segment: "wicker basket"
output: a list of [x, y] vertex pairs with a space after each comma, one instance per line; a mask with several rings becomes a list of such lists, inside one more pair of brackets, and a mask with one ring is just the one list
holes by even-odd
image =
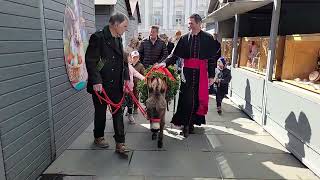
[[76, 82], [80, 81], [81, 77], [81, 67], [82, 66], [78, 65], [73, 66], [68, 64], [68, 68], [67, 68], [69, 76], [71, 82]]

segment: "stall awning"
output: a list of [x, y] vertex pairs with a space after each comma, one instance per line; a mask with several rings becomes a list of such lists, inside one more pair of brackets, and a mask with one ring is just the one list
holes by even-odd
[[117, 0], [95, 0], [95, 5], [115, 5], [117, 2]]
[[236, 14], [240, 14], [259, 8], [264, 6], [268, 4], [273, 2], [273, 0], [237, 0], [239, 1], [225, 3], [225, 4], [218, 9], [213, 12], [206, 17], [203, 21], [203, 22], [208, 23], [213, 22], [217, 22], [229, 19], [236, 15]]

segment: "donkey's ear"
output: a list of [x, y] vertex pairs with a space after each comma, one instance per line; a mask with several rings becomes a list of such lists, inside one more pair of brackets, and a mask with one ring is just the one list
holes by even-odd
[[147, 80], [147, 86], [151, 87], [152, 82], [152, 78], [150, 77], [148, 77]]
[[162, 93], [166, 91], [168, 87], [167, 86], [167, 79], [166, 78], [162, 78], [161, 81], [161, 88], [160, 86], [161, 90]]

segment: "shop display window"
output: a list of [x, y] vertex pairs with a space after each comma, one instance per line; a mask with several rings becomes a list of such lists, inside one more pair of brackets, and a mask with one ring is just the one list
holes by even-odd
[[286, 82], [305, 89], [318, 93], [320, 93], [320, 34], [303, 34], [301, 35], [294, 35], [286, 36], [285, 48], [282, 73], [282, 81]]
[[[240, 60], [238, 66], [245, 69], [255, 72], [259, 74], [265, 75], [267, 66], [267, 59], [270, 40], [270, 38], [268, 37], [244, 37], [241, 41], [241, 47]], [[281, 77], [282, 64], [284, 49], [285, 41], [285, 37], [282, 37], [282, 36], [277, 38], [276, 53], [276, 58], [274, 67], [274, 71], [273, 78], [276, 79], [280, 79]]]
[[[229, 64], [230, 66], [232, 59], [233, 42], [233, 39], [231, 38], [224, 38], [222, 39], [221, 48], [221, 54], [226, 60], [228, 65]], [[240, 50], [240, 46], [241, 40], [239, 37], [238, 42], [238, 56], [237, 63], [239, 60]]]

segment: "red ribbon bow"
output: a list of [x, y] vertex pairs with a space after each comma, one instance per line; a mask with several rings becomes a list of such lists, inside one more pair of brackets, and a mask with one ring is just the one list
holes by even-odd
[[145, 77], [146, 79], [153, 74], [151, 73], [154, 72], [160, 73], [168, 77], [170, 80], [175, 81], [175, 78], [174, 77], [167, 68], [163, 67], [156, 67], [154, 65], [146, 75]]

